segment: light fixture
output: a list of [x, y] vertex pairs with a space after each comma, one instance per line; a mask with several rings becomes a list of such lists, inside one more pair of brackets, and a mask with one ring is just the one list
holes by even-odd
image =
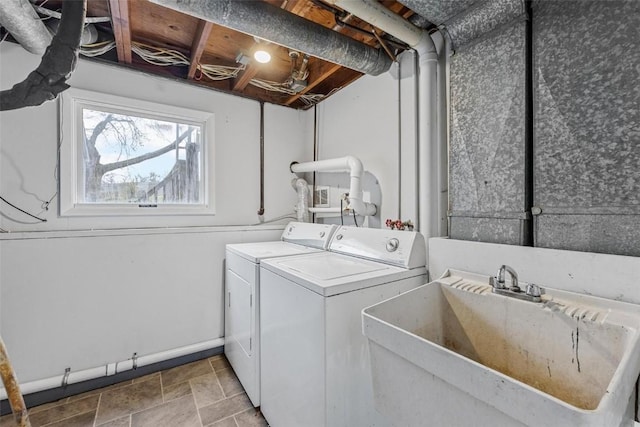
[[270, 62], [271, 58], [271, 57], [270, 53], [265, 50], [259, 49], [254, 52], [254, 58], [257, 62], [262, 63], [266, 63]]

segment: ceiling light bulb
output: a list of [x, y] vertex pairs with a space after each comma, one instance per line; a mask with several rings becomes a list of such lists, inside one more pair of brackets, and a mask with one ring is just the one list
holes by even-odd
[[254, 59], [257, 61], [261, 63], [266, 63], [270, 62], [271, 58], [271, 56], [267, 51], [261, 50], [257, 50], [254, 54]]

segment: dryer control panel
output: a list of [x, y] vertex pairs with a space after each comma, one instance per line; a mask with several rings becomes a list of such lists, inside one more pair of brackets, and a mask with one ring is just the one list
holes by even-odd
[[337, 225], [296, 222], [290, 222], [285, 228], [281, 237], [282, 240], [288, 242], [319, 249], [327, 249], [329, 245], [331, 238], [338, 226]]
[[330, 251], [372, 260], [409, 269], [426, 266], [426, 251], [424, 238], [421, 234], [416, 232], [381, 229], [363, 228], [348, 226], [341, 226], [335, 232], [329, 246]]

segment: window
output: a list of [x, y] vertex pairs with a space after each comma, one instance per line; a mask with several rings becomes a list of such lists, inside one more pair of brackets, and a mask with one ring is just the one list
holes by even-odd
[[214, 214], [211, 182], [213, 161], [213, 114], [143, 101], [76, 89], [69, 89], [61, 96], [62, 142], [60, 153], [60, 185], [61, 215], [144, 215], [167, 214]]

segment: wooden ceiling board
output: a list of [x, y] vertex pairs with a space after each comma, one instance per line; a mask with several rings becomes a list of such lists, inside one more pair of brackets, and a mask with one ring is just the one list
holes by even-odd
[[205, 47], [205, 54], [210, 55], [225, 59], [234, 62], [240, 52], [248, 52], [255, 43], [253, 36], [242, 33], [214, 24], [212, 30]]
[[[253, 36], [235, 31], [158, 5], [147, 0], [88, 0], [88, 16], [111, 16], [114, 25], [103, 23], [97, 25], [101, 33], [100, 40], [115, 38], [118, 49], [109, 52], [95, 59], [103, 61], [125, 63], [130, 62], [128, 66], [176, 80], [182, 80], [216, 90], [231, 93], [235, 95], [296, 108], [309, 108], [309, 95], [329, 95], [359, 78], [363, 74], [315, 57], [309, 57], [306, 87], [296, 94], [275, 92], [253, 85], [252, 78], [283, 84], [291, 77], [292, 63], [288, 48], [272, 44], [266, 46], [273, 58], [269, 64], [259, 64], [252, 61], [237, 77], [220, 80], [210, 80], [199, 72], [199, 64], [206, 64], [237, 68], [236, 59], [240, 51], [250, 57], [257, 43]], [[380, 43], [372, 32], [373, 26], [321, 0], [262, 0], [270, 4], [376, 48], [380, 48]], [[160, 50], [168, 48], [178, 51], [191, 60], [191, 65], [163, 67], [149, 64], [135, 54], [131, 55], [131, 42], [142, 42]], [[389, 10], [407, 19], [414, 12], [394, 0], [379, 0]], [[50, 9], [59, 10], [63, 0], [38, 0], [39, 4]], [[338, 25], [336, 14], [342, 20], [349, 25]], [[398, 48], [391, 45], [391, 53], [395, 55]], [[385, 34], [378, 30], [378, 35], [384, 38]]]
[[194, 37], [195, 37], [199, 22], [197, 18], [171, 10], [145, 0], [129, 0], [130, 8], [130, 24], [133, 41], [139, 39], [156, 40], [166, 46], [173, 46], [185, 49], [191, 49]]

